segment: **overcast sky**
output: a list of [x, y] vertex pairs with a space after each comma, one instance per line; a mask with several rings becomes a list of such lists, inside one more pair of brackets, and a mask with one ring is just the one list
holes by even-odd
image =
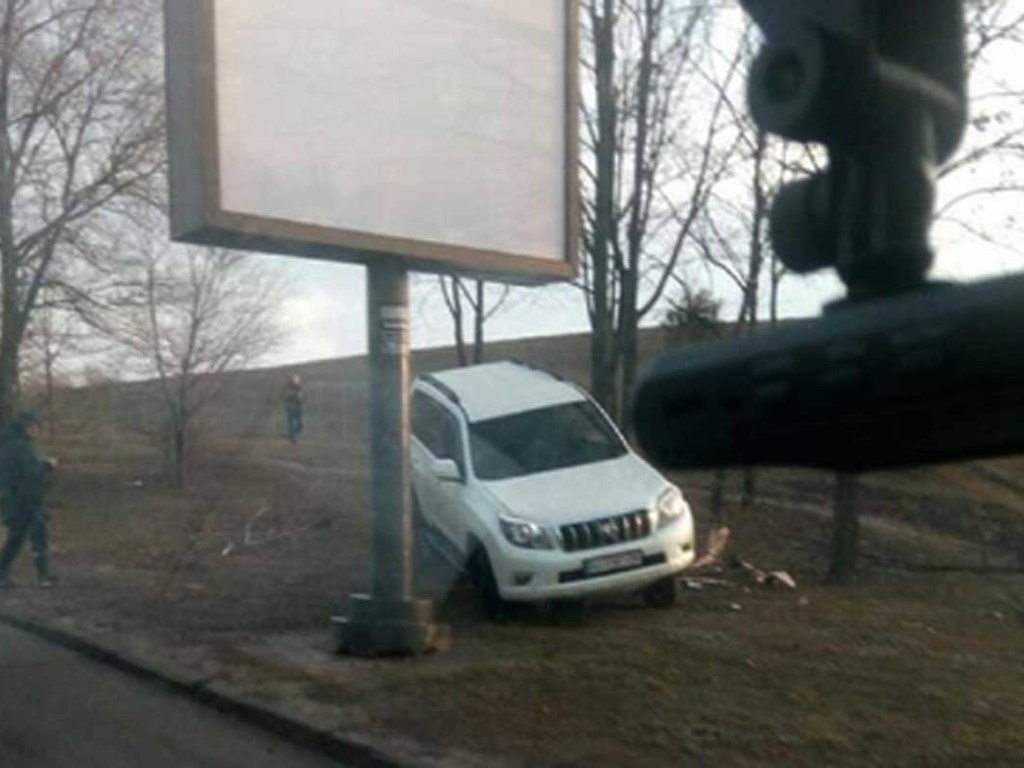
[[[366, 353], [365, 274], [363, 267], [269, 256], [255, 257], [273, 261], [288, 274], [293, 288], [282, 314], [291, 335], [289, 343], [267, 362], [274, 365]], [[972, 280], [1024, 269], [1024, 249], [1019, 248], [1021, 193], [990, 198], [979, 198], [957, 208], [955, 220], [938, 226], [933, 233], [937, 251], [936, 277]], [[515, 291], [505, 308], [487, 324], [488, 339], [581, 332], [589, 329], [582, 295], [577, 289], [564, 284]], [[418, 275], [412, 279], [412, 340], [415, 348], [451, 344], [453, 329], [434, 276]], [[839, 282], [827, 275], [808, 278], [788, 277], [783, 284], [780, 303], [783, 316], [806, 316], [818, 313], [823, 303], [842, 294]], [[975, 84], [976, 91], [1004, 87], [1019, 94], [1024, 93], [1024, 61], [1020, 61], [1019, 45], [994, 52], [991, 66]], [[739, 298], [727, 280], [697, 269], [690, 274], [725, 301], [723, 316], [734, 316]], [[940, 199], [949, 199], [978, 178], [960, 180], [940, 189]], [[991, 233], [993, 242], [987, 243], [967, 231], [967, 226]], [[991, 177], [1009, 170], [995, 163], [981, 172]], [[656, 323], [660, 318], [654, 313], [647, 321]]]
[[[267, 363], [271, 365], [364, 354], [366, 350], [365, 270], [358, 266], [291, 259], [285, 266], [294, 288], [282, 311], [291, 333], [289, 343]], [[515, 291], [508, 304], [487, 325], [488, 340], [540, 335], [558, 335], [590, 330], [581, 293], [572, 286], [554, 285]], [[953, 246], [939, 249], [935, 275], [970, 281], [1024, 268], [1024, 256], [1004, 249], [950, 236]], [[412, 343], [416, 347], [452, 345], [452, 324], [433, 276], [415, 275], [412, 280]], [[784, 281], [781, 296], [781, 314], [792, 317], [815, 315], [825, 302], [842, 294], [838, 280], [826, 274], [804, 278], [791, 276]], [[724, 278], [708, 281], [717, 295], [725, 299], [723, 315], [730, 318], [738, 307], [737, 295]], [[277, 261], [283, 257], [259, 256]]]

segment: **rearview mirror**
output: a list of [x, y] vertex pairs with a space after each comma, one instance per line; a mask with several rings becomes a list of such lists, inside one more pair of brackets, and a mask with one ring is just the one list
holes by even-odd
[[435, 477], [444, 482], [462, 482], [462, 474], [457, 463], [453, 459], [445, 458], [435, 460], [432, 467], [432, 471]]

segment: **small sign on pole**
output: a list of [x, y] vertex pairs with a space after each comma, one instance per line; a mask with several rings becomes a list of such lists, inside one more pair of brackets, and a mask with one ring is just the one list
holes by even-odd
[[408, 305], [381, 305], [376, 320], [379, 326], [378, 335], [380, 353], [386, 355], [402, 355], [408, 353], [409, 329], [409, 310]]

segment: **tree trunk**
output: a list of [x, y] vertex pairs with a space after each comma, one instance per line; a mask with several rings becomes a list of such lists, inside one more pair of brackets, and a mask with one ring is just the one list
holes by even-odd
[[639, 361], [639, 343], [637, 325], [627, 329], [626, 340], [622, 352], [622, 379], [620, 396], [622, 425], [628, 430], [630, 426], [629, 422], [630, 406], [637, 376]]
[[773, 274], [771, 287], [770, 300], [770, 321], [772, 325], [777, 324], [779, 319], [779, 295], [780, 275]]
[[473, 352], [473, 364], [481, 364], [484, 360], [484, 348], [485, 340], [484, 336], [486, 315], [485, 296], [485, 282], [482, 280], [476, 280], [476, 301], [474, 305], [474, 329]]
[[829, 567], [827, 578], [827, 583], [840, 585], [850, 583], [855, 576], [858, 547], [859, 517], [856, 500], [857, 475], [841, 472], [836, 474], [836, 479]]
[[[607, 368], [606, 364], [608, 343], [607, 332], [607, 326], [595, 317], [590, 342], [591, 393], [598, 403], [607, 409], [610, 389], [607, 379]], [[598, 307], [597, 312], [603, 311]]]
[[785, 275], [785, 271], [780, 268], [778, 256], [773, 247], [770, 252], [770, 265], [769, 265], [771, 281], [770, 286], [770, 321], [772, 325], [777, 324], [780, 318], [779, 310], [780, 292], [780, 288], [781, 282]]
[[[460, 277], [451, 277], [451, 299], [449, 306], [452, 317], [456, 349], [459, 365], [463, 367], [468, 366], [468, 358], [466, 348], [463, 325], [463, 313], [461, 292], [462, 290]], [[446, 278], [442, 277], [442, 281]]]
[[767, 134], [763, 131], [758, 131], [755, 148], [753, 185], [754, 193], [753, 209], [751, 214], [752, 220], [748, 274], [745, 300], [748, 306], [748, 319], [752, 327], [756, 325], [759, 319], [760, 281], [764, 263], [765, 229], [770, 213], [768, 194], [765, 189], [764, 170], [767, 147]]
[[726, 469], [716, 469], [713, 473], [711, 486], [710, 507], [711, 520], [715, 527], [719, 527], [727, 523], [727, 518], [724, 508], [724, 494], [727, 477]]
[[595, 216], [593, 254], [591, 369], [591, 393], [605, 409], [614, 410], [611, 357], [612, 333], [609, 275], [615, 210], [614, 203], [616, 132], [617, 119], [614, 83], [615, 53], [614, 37], [615, 19], [615, 0], [604, 0], [602, 16], [594, 19], [596, 43], [595, 50], [597, 114]]
[[19, 381], [19, 350], [20, 344], [14, 332], [9, 333], [6, 324], [0, 333], [0, 424], [8, 424], [13, 417], [18, 405]]
[[[17, 405], [19, 366], [19, 354], [23, 329], [23, 324], [20, 318], [17, 262], [14, 249], [5, 247], [0, 252], [0, 284], [2, 307], [0, 311], [0, 424], [7, 424], [13, 416]], [[0, 239], [6, 239], [1, 232], [7, 228], [0, 221]]]
[[53, 373], [54, 365], [53, 355], [49, 346], [49, 340], [47, 340], [47, 346], [44, 352], [44, 362], [46, 409], [46, 421], [48, 436], [51, 441], [55, 438], [55, 406], [54, 377]]
[[756, 468], [752, 466], [747, 466], [744, 469], [741, 503], [744, 508], [750, 508], [753, 504], [756, 498], [757, 472]]
[[10, 115], [12, 57], [6, 52], [13, 49], [14, 7], [5, 2], [0, 33], [0, 49], [5, 53], [0, 58], [0, 174], [0, 292], [0, 369], [0, 425], [8, 424], [14, 412], [18, 363], [17, 359], [18, 347], [14, 332], [17, 326], [18, 288], [17, 252], [15, 246], [14, 219], [14, 169], [8, 130]]
[[173, 464], [174, 476], [177, 487], [184, 488], [186, 484], [186, 431], [184, 426], [177, 423], [173, 425]]
[[618, 405], [619, 423], [625, 425], [627, 419], [629, 403], [635, 381], [639, 355], [638, 344], [638, 326], [637, 309], [638, 287], [635, 271], [629, 270], [623, 274], [621, 295], [619, 341], [618, 349], [621, 377], [618, 395]]
[[620, 324], [619, 347], [621, 374], [619, 398], [621, 423], [628, 427], [628, 409], [636, 377], [638, 363], [639, 289], [640, 266], [646, 222], [647, 195], [641, 193], [651, 170], [648, 166], [648, 145], [651, 128], [650, 114], [654, 97], [652, 84], [654, 75], [654, 45], [657, 38], [663, 7], [650, 0], [645, 1], [642, 12], [641, 53], [639, 63], [636, 100], [637, 113], [635, 119], [636, 132], [632, 161], [632, 195], [630, 200], [627, 233], [627, 263], [621, 274], [620, 306], [618, 314]]

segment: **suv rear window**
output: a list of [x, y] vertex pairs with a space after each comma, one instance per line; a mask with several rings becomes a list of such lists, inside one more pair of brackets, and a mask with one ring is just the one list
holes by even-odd
[[591, 463], [619, 457], [627, 452], [627, 448], [601, 412], [590, 401], [580, 401], [477, 422], [470, 425], [470, 442], [475, 475], [482, 480], [500, 480]]

